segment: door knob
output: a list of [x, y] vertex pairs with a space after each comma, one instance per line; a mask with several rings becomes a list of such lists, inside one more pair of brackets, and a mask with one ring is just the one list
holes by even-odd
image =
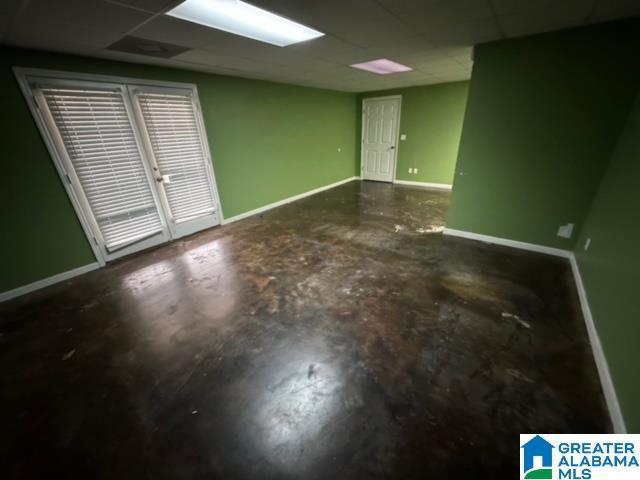
[[395, 149], [395, 147], [393, 144], [390, 148], [391, 150]]

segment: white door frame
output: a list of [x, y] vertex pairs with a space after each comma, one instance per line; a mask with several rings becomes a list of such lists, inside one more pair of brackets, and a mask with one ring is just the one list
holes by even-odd
[[[168, 218], [168, 225], [174, 240], [212, 226], [218, 225], [222, 223], [220, 208], [220, 203], [217, 193], [217, 189], [204, 124], [197, 92], [194, 88], [186, 88], [153, 86], [127, 85], [135, 115], [134, 120], [141, 132], [146, 132], [147, 127], [144, 122], [144, 118], [139, 100], [136, 96], [136, 92], [150, 92], [162, 94], [181, 94], [189, 97], [194, 108], [194, 114], [196, 118], [196, 123], [205, 162], [205, 171], [209, 184], [211, 194], [215, 204], [213, 213], [204, 218], [197, 219], [194, 224], [192, 219], [192, 226], [186, 231], [174, 223], [173, 218]], [[158, 165], [148, 132], [143, 137], [142, 145], [153, 167], [158, 171]], [[166, 194], [161, 184], [159, 195], [164, 209], [169, 217], [173, 214]]]
[[[46, 79], [62, 81], [74, 81], [77, 85], [83, 82], [95, 82], [116, 84], [127, 92], [127, 86], [151, 86], [188, 89], [192, 90], [197, 107], [196, 112], [198, 124], [201, 130], [203, 147], [207, 156], [211, 175], [220, 222], [221, 224], [224, 218], [217, 185], [201, 109], [197, 88], [195, 84], [175, 82], [150, 80], [136, 78], [72, 72], [33, 68], [13, 67], [14, 74], [43, 140], [70, 200], [98, 264], [103, 267], [107, 261], [106, 256], [95, 235], [93, 221], [83, 207], [82, 199], [77, 195], [72, 184], [73, 177], [66, 172], [64, 160], [56, 146], [56, 141], [50, 134], [45, 117], [39, 106], [31, 86], [31, 77], [42, 77]], [[132, 127], [137, 138], [140, 134], [134, 115], [131, 115], [133, 122]], [[128, 92], [124, 97], [125, 104], [130, 114], [133, 107], [130, 103]], [[147, 245], [147, 241], [142, 241], [140, 250], [153, 246], [153, 242]], [[132, 253], [123, 248], [121, 256]], [[164, 221], [163, 212], [159, 212], [162, 221]], [[146, 170], [148, 162], [143, 158]], [[152, 192], [155, 198], [155, 192], [152, 188]], [[140, 152], [144, 156], [146, 152]]]
[[123, 104], [131, 123], [131, 129], [138, 146], [138, 152], [150, 191], [154, 201], [158, 208], [158, 214], [161, 225], [161, 231], [154, 234], [131, 245], [126, 245], [111, 252], [107, 250], [103, 236], [85, 194], [82, 186], [54, 120], [47, 106], [43, 95], [36, 86], [35, 90], [29, 85], [38, 109], [38, 121], [42, 123], [52, 142], [55, 153], [54, 164], [63, 178], [63, 182], [74, 194], [71, 198], [77, 202], [91, 234], [88, 238], [89, 242], [96, 246], [102, 261], [107, 262], [140, 250], [170, 241], [169, 229], [159, 204], [159, 199], [154, 187], [152, 173], [144, 157], [144, 152], [141, 147], [141, 137], [133, 120], [131, 107], [126, 94], [126, 85], [112, 83], [46, 78], [42, 77], [46, 84], [58, 87], [66, 87], [107, 88], [119, 92], [122, 97]]
[[367, 101], [384, 100], [399, 99], [399, 106], [397, 115], [396, 130], [395, 135], [396, 139], [393, 157], [393, 175], [391, 183], [395, 185], [397, 170], [397, 162], [399, 147], [400, 127], [402, 103], [402, 94], [395, 95], [371, 97], [363, 98], [361, 106], [361, 148], [360, 165], [361, 177], [364, 181], [364, 160], [364, 119], [365, 111], [364, 106]]

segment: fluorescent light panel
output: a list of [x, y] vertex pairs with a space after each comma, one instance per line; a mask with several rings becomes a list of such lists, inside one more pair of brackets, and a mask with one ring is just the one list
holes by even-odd
[[316, 38], [325, 35], [320, 32], [239, 0], [187, 0], [165, 14], [184, 20], [282, 47]]
[[351, 67], [382, 75], [405, 72], [413, 70], [412, 68], [384, 58], [373, 60], [367, 62], [354, 64], [350, 65]]

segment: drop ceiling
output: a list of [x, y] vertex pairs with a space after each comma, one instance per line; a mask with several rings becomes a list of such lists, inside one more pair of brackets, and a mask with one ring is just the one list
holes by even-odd
[[[324, 37], [286, 47], [278, 47], [169, 17], [162, 13], [181, 2], [174, 0], [3, 0], [0, 9], [0, 42], [9, 45], [139, 63], [159, 65], [345, 91], [355, 92], [457, 81], [470, 78], [472, 64], [471, 51], [474, 44], [633, 16], [640, 14], [640, 1], [636, 0], [248, 0], [252, 4], [287, 17], [325, 33]], [[126, 36], [174, 45], [179, 53], [170, 58], [108, 50], [107, 47], [122, 40]], [[382, 57], [413, 67], [413, 71], [383, 76], [353, 69], [349, 65]]]

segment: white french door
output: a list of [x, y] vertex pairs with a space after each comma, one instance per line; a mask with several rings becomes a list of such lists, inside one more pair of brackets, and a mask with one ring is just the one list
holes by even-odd
[[397, 96], [392, 97], [368, 98], [363, 100], [361, 170], [363, 179], [390, 182], [394, 181], [396, 165], [398, 132], [399, 132], [401, 98]]
[[198, 119], [197, 104], [191, 89], [151, 87], [129, 87], [136, 109], [136, 116], [145, 134], [144, 137], [149, 158], [168, 219], [172, 237], [177, 238], [219, 224], [220, 220], [216, 206], [216, 198], [209, 154], [202, 140], [204, 136], [203, 128]]
[[41, 77], [26, 77], [33, 97], [34, 114], [71, 198], [99, 260], [105, 262], [219, 224], [220, 219], [216, 187], [197, 96], [193, 88], [155, 87], [117, 83]]

